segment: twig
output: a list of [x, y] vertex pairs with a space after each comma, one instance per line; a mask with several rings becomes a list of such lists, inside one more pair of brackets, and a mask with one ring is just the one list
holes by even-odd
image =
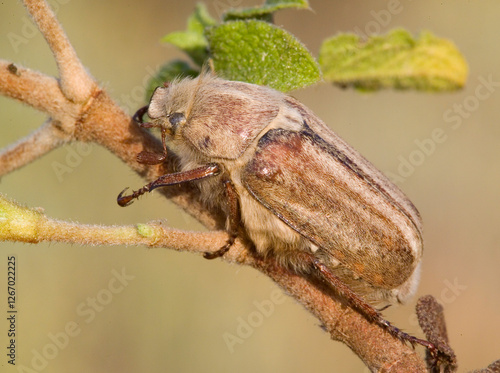
[[60, 121], [63, 121], [67, 115], [71, 115], [72, 112], [77, 112], [74, 105], [62, 94], [57, 79], [45, 75], [39, 72], [28, 69], [8, 61], [0, 59], [0, 94], [12, 98], [29, 105], [39, 110]]
[[471, 371], [470, 373], [500, 373], [500, 360], [497, 360], [489, 365], [488, 367], [483, 369]]
[[48, 119], [40, 128], [24, 138], [5, 148], [0, 151], [0, 176], [9, 173], [37, 159], [68, 141], [70, 139], [58, 128], [57, 121]]
[[[265, 259], [254, 256], [248, 245], [237, 239], [235, 244], [225, 255], [223, 259], [228, 262], [251, 266], [267, 275], [300, 303], [319, 320], [332, 339], [345, 343], [374, 371], [393, 372], [425, 372], [425, 364], [417, 352], [393, 337], [385, 330], [370, 322], [359, 313], [344, 305], [341, 300], [335, 298], [299, 275], [280, 266], [271, 258]], [[120, 244], [135, 245], [139, 244], [151, 247], [166, 248], [200, 254], [205, 252], [218, 250], [227, 240], [227, 233], [223, 231], [202, 233], [184, 232], [171, 229], [158, 222], [131, 226], [111, 227], [92, 225], [83, 225], [50, 219], [38, 210], [29, 209], [8, 201], [0, 196], [0, 209], [3, 213], [3, 217], [0, 221], [0, 239], [6, 239], [34, 243], [44, 241], [50, 241], [78, 243], [86, 245], [111, 245]]]
[[24, 4], [30, 14], [45, 38], [54, 55], [60, 75], [61, 81], [61, 90], [67, 99], [73, 102], [85, 102], [90, 96], [96, 84], [86, 71], [77, 56], [64, 31], [49, 6], [45, 1], [33, 0], [24, 0]]
[[433, 356], [427, 351], [426, 355], [427, 365], [432, 373], [438, 373], [442, 370], [446, 373], [451, 373], [457, 371], [458, 366], [456, 357], [454, 352], [449, 345], [447, 332], [443, 309], [443, 307], [437, 302], [433, 296], [429, 295], [419, 298], [417, 303], [416, 310], [419, 323], [429, 342], [433, 343], [439, 351], [438, 357]]

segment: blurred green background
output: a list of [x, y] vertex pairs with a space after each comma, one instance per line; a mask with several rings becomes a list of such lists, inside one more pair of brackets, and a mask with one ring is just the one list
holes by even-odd
[[[434, 94], [386, 91], [374, 94], [362, 94], [322, 84], [292, 93], [384, 172], [400, 176], [398, 184], [419, 208], [424, 220], [425, 247], [423, 271], [418, 295], [432, 294], [444, 305], [449, 334], [462, 371], [483, 367], [500, 357], [500, 242], [499, 215], [500, 202], [499, 49], [498, 45], [500, 4], [496, 1], [311, 1], [312, 11], [285, 10], [277, 14], [275, 22], [295, 34], [315, 55], [323, 39], [339, 32], [382, 33], [400, 25], [416, 33], [424, 28], [454, 41], [467, 59], [471, 71], [466, 89], [458, 93]], [[18, 268], [18, 315], [17, 364], [36, 371], [57, 372], [363, 372], [367, 369], [347, 347], [329, 340], [314, 318], [288, 297], [279, 300], [266, 315], [259, 314], [257, 303], [276, 300], [277, 286], [256, 271], [184, 253], [138, 247], [81, 247], [76, 245], [0, 243], [0, 346], [5, 353], [7, 344], [6, 297], [7, 255], [16, 255]], [[168, 32], [183, 29], [196, 1], [104, 1], [52, 0], [58, 16], [84, 65], [131, 114], [142, 105], [143, 80], [161, 63], [183, 55], [172, 47], [160, 45], [159, 39]], [[125, 187], [139, 188], [144, 182], [103, 148], [74, 145], [56, 150], [37, 161], [1, 179], [0, 192], [31, 207], [42, 207], [49, 217], [86, 223], [129, 224], [163, 218], [171, 226], [193, 231], [204, 228], [153, 192], [124, 210], [116, 205], [116, 195]], [[0, 3], [0, 57], [55, 76], [56, 65], [42, 36], [34, 30], [21, 3], [10, 1]], [[34, 130], [45, 120], [45, 116], [19, 103], [0, 97], [0, 146], [6, 146]], [[403, 307], [393, 307], [383, 312], [388, 319], [410, 333], [421, 335], [414, 319], [414, 301]], [[212, 16], [231, 6], [247, 6], [260, 3], [246, 0], [206, 1]], [[130, 277], [116, 294], [109, 292], [118, 288], [112, 277], [123, 271]], [[80, 332], [66, 341], [61, 334], [69, 323]], [[444, 142], [429, 142], [436, 128], [444, 132]], [[1, 353], [0, 372], [15, 372]], [[241, 342], [229, 346], [223, 337], [238, 336]], [[253, 323], [254, 327], [242, 334], [241, 320]], [[98, 299], [94, 315], [88, 302], [92, 297]], [[389, 4], [396, 4], [397, 12], [388, 13]], [[427, 155], [418, 149], [427, 143]], [[56, 172], [63, 164], [67, 172]]]

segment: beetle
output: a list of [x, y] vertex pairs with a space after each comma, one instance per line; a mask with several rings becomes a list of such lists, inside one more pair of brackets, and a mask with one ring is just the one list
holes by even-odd
[[[417, 289], [423, 248], [422, 223], [418, 211], [402, 191], [368, 161], [330, 129], [308, 108], [292, 97], [268, 87], [223, 79], [205, 71], [199, 77], [176, 80], [156, 89], [148, 106], [139, 110], [133, 118], [145, 128], [161, 128], [164, 152], [171, 151], [178, 156], [180, 172], [164, 175], [131, 194], [125, 195], [125, 189], [118, 197], [118, 204], [125, 207], [134, 199], [157, 188], [192, 181], [199, 190], [201, 201], [208, 206], [220, 208], [227, 216], [228, 241], [219, 251], [205, 254], [205, 258], [215, 258], [226, 253], [242, 231], [252, 242], [258, 255], [275, 257], [278, 262], [299, 273], [316, 273], [371, 319], [383, 326], [402, 339], [424, 344], [429, 343], [407, 335], [385, 321], [371, 305], [377, 303], [404, 303]], [[139, 162], [151, 164], [163, 162], [167, 155], [142, 152], [138, 157]], [[142, 122], [146, 111], [152, 122]]]

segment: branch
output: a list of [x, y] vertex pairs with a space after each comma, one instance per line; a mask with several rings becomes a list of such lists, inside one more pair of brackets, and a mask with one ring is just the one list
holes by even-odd
[[75, 106], [71, 104], [61, 91], [57, 79], [45, 75], [39, 72], [28, 69], [8, 61], [0, 59], [0, 94], [12, 98], [29, 105], [36, 109], [48, 114], [50, 116], [62, 121], [66, 115], [70, 114]]
[[[197, 253], [202, 253], [206, 251], [216, 251], [227, 239], [226, 231], [208, 232], [184, 232], [166, 227], [160, 222], [154, 222], [132, 226], [114, 226], [88, 225], [52, 219], [48, 217], [43, 213], [41, 208], [35, 209], [28, 208], [9, 200], [0, 194], [0, 241], [8, 241], [32, 243], [37, 243], [46, 241], [51, 242], [77, 243], [81, 245], [142, 245], [154, 248], [168, 248], [180, 251], [187, 251]], [[235, 256], [231, 260], [236, 262]], [[240, 243], [239, 248], [244, 247]]]
[[[255, 256], [247, 244], [238, 239], [232, 248], [222, 259], [227, 262], [250, 266], [267, 275], [315, 316], [329, 333], [332, 339], [346, 344], [359, 356], [372, 371], [397, 372], [425, 372], [425, 364], [421, 357], [412, 349], [393, 337], [385, 330], [370, 322], [363, 316], [306, 279], [280, 266], [271, 258], [265, 259]], [[0, 239], [34, 243], [43, 241], [80, 243], [86, 245], [145, 245], [149, 247], [166, 248], [200, 254], [209, 251], [217, 251], [227, 241], [227, 233], [223, 231], [202, 233], [184, 232], [168, 228], [157, 222], [134, 226], [110, 227], [91, 225], [83, 225], [50, 219], [38, 210], [20, 206], [0, 196], [0, 210], [3, 214], [0, 224]]]
[[71, 101], [76, 102], [85, 102], [88, 98], [96, 85], [94, 81], [85, 70], [63, 30], [49, 6], [45, 1], [33, 0], [24, 0], [24, 4], [36, 24], [44, 36], [54, 55], [60, 75], [61, 81], [61, 89], [65, 97]]
[[47, 153], [63, 144], [69, 140], [59, 129], [56, 121], [48, 119], [38, 130], [33, 132], [28, 136], [5, 148], [0, 151], [0, 176], [11, 172], [39, 158]]
[[442, 356], [434, 357], [427, 350], [426, 357], [428, 365], [431, 369], [431, 373], [440, 373], [443, 369], [445, 373], [455, 372], [458, 368], [456, 356], [449, 344], [446, 325], [444, 315], [444, 309], [431, 295], [427, 295], [420, 298], [417, 303], [416, 310], [419, 323], [429, 342], [433, 343], [447, 358], [443, 360], [439, 358]]
[[478, 370], [475, 370], [469, 373], [500, 373], [500, 360], [498, 360], [492, 363], [486, 368]]

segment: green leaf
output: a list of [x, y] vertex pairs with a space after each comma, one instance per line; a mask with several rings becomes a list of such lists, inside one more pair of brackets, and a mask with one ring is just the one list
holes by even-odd
[[195, 10], [188, 19], [188, 31], [195, 32], [199, 33], [199, 34], [203, 35], [206, 28], [212, 26], [216, 25], [216, 20], [211, 17], [204, 3], [197, 3]]
[[162, 41], [170, 43], [187, 53], [194, 63], [200, 66], [202, 65], [208, 54], [207, 51], [207, 42], [205, 38], [201, 35], [195, 32], [185, 31], [180, 32], [174, 32], [169, 34], [162, 38]]
[[318, 65], [310, 53], [294, 36], [282, 29], [262, 21], [252, 20], [248, 21], [231, 21], [209, 29], [207, 35], [211, 55], [216, 72], [226, 79], [244, 81], [256, 84], [266, 85], [278, 90], [286, 92], [315, 83], [320, 79], [320, 73]]
[[200, 3], [196, 6], [195, 10], [188, 19], [187, 31], [179, 31], [168, 34], [161, 39], [162, 42], [166, 42], [172, 44], [187, 53], [190, 57], [198, 66], [202, 66], [203, 62], [208, 58], [208, 43], [204, 35], [205, 29], [216, 24], [216, 22], [209, 14], [205, 5]]
[[465, 60], [456, 47], [451, 41], [435, 37], [429, 32], [423, 32], [415, 40], [406, 30], [395, 30], [385, 36], [371, 37], [368, 41], [362, 42], [358, 36], [350, 34], [341, 35], [325, 40], [320, 50], [319, 62], [326, 80], [342, 86], [351, 86], [364, 90], [375, 90], [383, 88], [412, 89], [427, 91], [446, 91], [459, 89], [464, 86], [467, 77], [468, 69]]
[[272, 15], [275, 11], [286, 8], [309, 8], [308, 0], [267, 0], [264, 4], [260, 6], [252, 7], [241, 9], [231, 9], [224, 13], [223, 17], [222, 17], [224, 21], [234, 20], [255, 19], [270, 21], [272, 20]]
[[161, 66], [157, 73], [148, 81], [146, 92], [146, 100], [149, 101], [155, 89], [159, 86], [163, 85], [164, 82], [168, 82], [173, 80], [177, 78], [192, 77], [196, 77], [200, 72], [190, 67], [190, 65], [184, 61], [179, 60], [175, 60], [167, 63]]

